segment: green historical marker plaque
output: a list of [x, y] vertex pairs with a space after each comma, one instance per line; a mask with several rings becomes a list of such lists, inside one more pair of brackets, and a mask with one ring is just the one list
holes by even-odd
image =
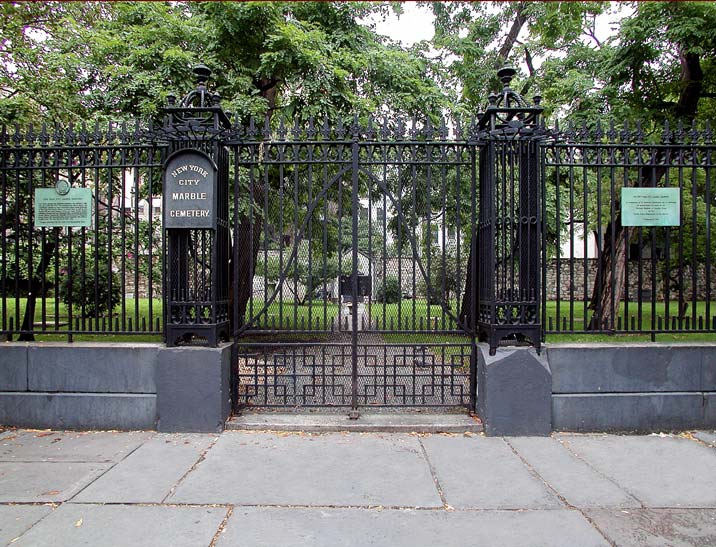
[[621, 192], [622, 226], [642, 226], [646, 227], [659, 226], [680, 226], [680, 188], [640, 188], [624, 187]]
[[36, 188], [34, 195], [34, 224], [38, 227], [90, 227], [92, 223], [92, 191], [88, 188], [73, 188], [65, 181], [58, 181], [56, 188]]

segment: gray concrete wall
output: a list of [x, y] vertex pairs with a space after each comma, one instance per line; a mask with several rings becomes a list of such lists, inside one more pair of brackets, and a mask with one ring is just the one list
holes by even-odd
[[716, 427], [716, 343], [672, 344], [546, 344], [546, 354], [552, 374], [552, 421], [554, 430], [579, 431], [651, 431]]
[[229, 366], [230, 343], [217, 348], [166, 348], [163, 344], [97, 343], [1, 343], [0, 348], [0, 425], [43, 428], [82, 429], [118, 429], [122, 430], [153, 429], [177, 431], [220, 431], [230, 411]]
[[[478, 346], [478, 409], [489, 435], [547, 434], [549, 429], [571, 431], [650, 431], [716, 427], [716, 343], [687, 344], [548, 344], [540, 357], [531, 348], [503, 348], [490, 357], [486, 347]], [[215, 348], [167, 348], [160, 344], [42, 343], [0, 343], [0, 425], [27, 427], [82, 429], [157, 429], [161, 431], [221, 431], [230, 409], [230, 344]]]

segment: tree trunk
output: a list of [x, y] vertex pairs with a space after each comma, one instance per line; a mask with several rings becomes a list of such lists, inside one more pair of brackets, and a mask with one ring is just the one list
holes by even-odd
[[[477, 230], [473, 230], [466, 272], [466, 276], [463, 297], [459, 312], [459, 319], [468, 330], [474, 329], [476, 324], [478, 303], [479, 302], [478, 283], [479, 274]], [[473, 296], [473, 282], [475, 283], [474, 288], [474, 299]]]
[[[42, 247], [41, 258], [37, 268], [32, 278], [28, 280], [28, 293], [21, 331], [31, 331], [34, 324], [34, 320], [37, 298], [39, 296], [45, 297], [45, 294], [37, 295], [41, 288], [42, 279], [44, 279], [55, 249], [58, 234], [58, 230], [54, 228], [54, 239], [50, 242], [44, 241]], [[35, 341], [34, 333], [30, 332], [19, 334], [18, 341]]]
[[[598, 268], [589, 309], [593, 310], [594, 314], [589, 328], [593, 330], [605, 329], [610, 330], [615, 328], [614, 322], [622, 299], [625, 280], [626, 258], [630, 232], [621, 226], [621, 219], [618, 215], [607, 227], [603, 244], [599, 252]], [[692, 119], [696, 115], [699, 100], [702, 95], [703, 72], [700, 65], [700, 58], [696, 53], [685, 53], [680, 44], [678, 48], [681, 67], [681, 76], [682, 90], [678, 102], [674, 108], [674, 114], [680, 118]], [[641, 178], [635, 186], [655, 186], [665, 174], [669, 159], [664, 149], [659, 149], [652, 161], [652, 166], [643, 170]], [[616, 244], [612, 250], [612, 238]], [[617, 202], [616, 209], [620, 208]]]
[[498, 53], [496, 68], [501, 68], [507, 59], [517, 39], [522, 28], [527, 21], [527, 17], [524, 11], [526, 6], [524, 2], [520, 2], [516, 8], [515, 17], [502, 45]]
[[[260, 246], [260, 239], [263, 226], [263, 219], [259, 214], [255, 214], [252, 222], [247, 216], [242, 218], [233, 244], [238, 246], [238, 276], [236, 283], [232, 283], [230, 289], [230, 301], [232, 305], [235, 297], [238, 310], [238, 325], [233, 325], [234, 313], [230, 314], [232, 324], [231, 328], [232, 332], [244, 325], [247, 306], [252, 293], [256, 262]], [[254, 188], [254, 199], [261, 199], [257, 196], [263, 196], [264, 188]], [[233, 277], [234, 268], [232, 262], [230, 272]], [[236, 285], [236, 295], [232, 294]]]
[[680, 45], [678, 49], [681, 68], [681, 81], [683, 86], [675, 111], [676, 116], [680, 118], [692, 119], [696, 115], [699, 100], [702, 95], [703, 87], [703, 71], [700, 65], [700, 59], [698, 55], [694, 53], [685, 53]]
[[620, 218], [609, 224], [604, 235], [604, 243], [599, 252], [597, 273], [592, 296], [589, 307], [594, 313], [588, 327], [589, 330], [615, 330], [625, 283], [625, 273], [628, 243], [630, 235], [629, 229], [622, 226]]

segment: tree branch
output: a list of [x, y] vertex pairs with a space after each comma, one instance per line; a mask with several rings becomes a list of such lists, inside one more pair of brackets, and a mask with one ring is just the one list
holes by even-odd
[[586, 29], [586, 34], [593, 39], [597, 46], [597, 47], [601, 48], [602, 44], [598, 38], [596, 37], [595, 33], [596, 15], [592, 17], [592, 25]]
[[522, 89], [520, 94], [524, 97], [528, 93], [532, 83], [531, 79], [535, 73], [535, 69], [533, 63], [533, 59], [531, 54], [526, 46], [524, 48], [525, 58], [525, 62], [527, 66], [530, 78], [525, 83]]
[[500, 68], [506, 62], [519, 34], [527, 19], [526, 15], [524, 12], [525, 6], [525, 2], [520, 2], [516, 9], [515, 18], [499, 51], [495, 68]]

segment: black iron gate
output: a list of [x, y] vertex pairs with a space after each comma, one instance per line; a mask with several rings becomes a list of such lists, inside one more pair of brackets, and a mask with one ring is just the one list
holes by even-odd
[[[539, 345], [539, 188], [535, 139], [539, 134], [539, 107], [529, 107], [508, 87], [515, 70], [506, 68], [498, 73], [504, 84], [501, 95], [492, 95], [486, 111], [466, 125], [442, 120], [406, 123], [399, 118], [316, 124], [312, 119], [279, 126], [231, 123], [219, 106], [219, 98], [207, 92], [208, 68], [197, 67], [198, 86], [177, 107], [172, 100], [167, 110], [167, 138], [176, 152], [165, 167], [164, 214], [169, 260], [165, 318], [168, 344], [215, 344], [222, 338], [233, 338], [233, 399], [235, 406], [328, 406], [356, 408], [363, 406], [474, 406], [476, 397], [476, 333], [489, 342], [492, 353], [500, 340], [520, 332]], [[219, 199], [212, 215], [210, 202], [215, 194]], [[172, 220], [174, 212], [191, 219]], [[198, 242], [213, 241], [206, 249]]]
[[460, 307], [475, 298], [464, 294], [471, 230], [476, 220], [475, 144], [447, 139], [447, 127], [391, 125], [386, 123], [376, 129], [338, 126], [280, 128], [275, 134], [261, 134], [251, 127], [241, 140], [228, 143], [233, 158], [235, 229], [234, 273], [236, 278], [238, 365], [236, 399], [240, 404], [262, 406], [469, 406], [474, 403], [474, 379], [471, 375], [474, 344], [473, 330], [459, 318]]

